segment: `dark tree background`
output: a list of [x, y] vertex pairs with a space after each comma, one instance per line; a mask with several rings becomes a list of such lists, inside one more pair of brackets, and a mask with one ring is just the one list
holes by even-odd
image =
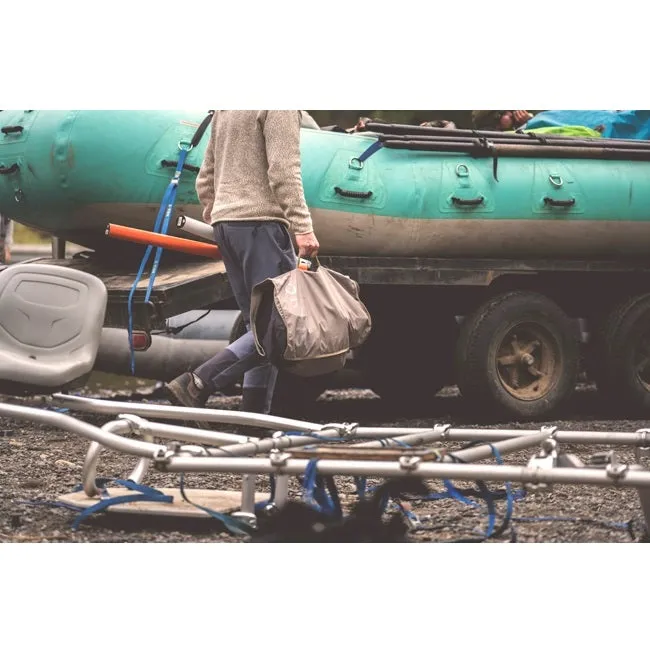
[[440, 119], [451, 120], [460, 128], [471, 128], [471, 110], [441, 110], [399, 111], [369, 110], [335, 111], [324, 111], [314, 110], [309, 112], [320, 126], [327, 126], [336, 125], [346, 128], [354, 126], [360, 116], [373, 117], [392, 122], [417, 125], [423, 122]]

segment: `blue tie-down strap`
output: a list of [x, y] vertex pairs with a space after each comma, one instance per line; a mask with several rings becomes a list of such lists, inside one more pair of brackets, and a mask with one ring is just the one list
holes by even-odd
[[186, 495], [184, 487], [184, 474], [180, 473], [180, 491], [183, 498], [187, 503], [206, 513], [219, 522], [231, 533], [235, 535], [251, 535], [253, 529], [249, 526], [236, 518], [226, 514], [217, 512], [209, 508], [197, 504], [191, 501]]
[[[177, 194], [178, 186], [186, 159], [191, 147], [180, 146], [180, 153], [178, 163], [173, 177], [163, 196], [157, 217], [152, 232], [160, 234], [167, 234]], [[154, 247], [150, 243], [146, 248], [137, 274], [129, 294], [127, 303], [128, 317], [128, 332], [131, 363], [131, 374], [135, 375], [135, 354], [132, 341], [133, 323], [132, 303], [136, 289], [141, 280]], [[149, 301], [158, 271], [163, 251], [162, 247], [156, 247], [156, 252], [144, 302]]]
[[364, 500], [366, 495], [367, 489], [367, 477], [354, 477], [353, 479], [355, 484], [357, 495], [360, 500]]
[[315, 510], [333, 518], [340, 519], [342, 516], [342, 510], [338, 492], [333, 477], [326, 477], [318, 476], [317, 466], [318, 460], [313, 458], [309, 462], [305, 471], [303, 482], [303, 496], [305, 503]]
[[[88, 507], [57, 501], [18, 501], [17, 503], [33, 506], [41, 506], [63, 508], [80, 513], [73, 522], [71, 528], [76, 531], [81, 523], [89, 516], [105, 510], [114, 505], [139, 501], [161, 502], [172, 503], [174, 498], [147, 486], [140, 485], [128, 480], [102, 478], [95, 480], [100, 489], [100, 501], [92, 506]], [[111, 482], [138, 493], [116, 497], [111, 497], [106, 488]], [[83, 486], [77, 486], [72, 492], [79, 492], [83, 490]]]
[[112, 497], [108, 493], [105, 489], [102, 490], [99, 502], [83, 510], [75, 519], [72, 525], [72, 529], [76, 531], [81, 523], [90, 516], [97, 513], [102, 512], [115, 505], [136, 502], [149, 502], [172, 503], [173, 497], [165, 494], [153, 488], [147, 486], [141, 485], [129, 480], [116, 479], [113, 482], [134, 492], [134, 494]]
[[365, 150], [361, 155], [356, 158], [352, 158], [351, 164], [357, 163], [358, 167], [361, 168], [365, 162], [373, 155], [384, 147], [383, 142], [379, 141], [376, 141]]

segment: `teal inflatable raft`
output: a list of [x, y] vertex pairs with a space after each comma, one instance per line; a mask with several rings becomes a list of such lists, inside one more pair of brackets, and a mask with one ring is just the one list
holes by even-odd
[[[485, 133], [370, 123], [366, 132], [352, 134], [303, 128], [301, 145], [304, 188], [324, 255], [461, 257], [598, 257], [646, 255], [650, 238], [650, 142], [559, 137], [554, 135]], [[152, 230], [163, 194], [178, 160], [179, 144], [189, 142], [208, 111], [16, 111], [0, 110], [0, 213], [17, 221], [95, 249], [116, 244], [103, 235], [108, 222]], [[208, 141], [207, 133], [188, 157], [178, 193], [175, 216], [201, 217], [193, 185]], [[175, 228], [173, 218], [170, 235], [188, 236]]]

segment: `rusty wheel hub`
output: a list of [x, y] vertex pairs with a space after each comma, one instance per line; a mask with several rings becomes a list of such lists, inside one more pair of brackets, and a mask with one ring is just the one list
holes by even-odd
[[[556, 384], [561, 372], [561, 363], [559, 348], [553, 336], [543, 327], [534, 323], [518, 324], [510, 329], [504, 337], [496, 353], [497, 372], [504, 388], [517, 399], [526, 400], [536, 400], [544, 397]], [[650, 372], [650, 354], [647, 365]]]

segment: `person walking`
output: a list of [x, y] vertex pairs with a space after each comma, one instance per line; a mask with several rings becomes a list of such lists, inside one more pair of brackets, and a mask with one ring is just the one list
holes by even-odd
[[[246, 325], [247, 333], [192, 372], [184, 373], [165, 386], [167, 397], [175, 405], [198, 408], [204, 407], [209, 397], [244, 377], [241, 411], [266, 414], [270, 412], [278, 370], [258, 354], [250, 326], [250, 306], [252, 290], [258, 283], [294, 270], [297, 263], [292, 234], [300, 257], [308, 259], [318, 254], [319, 246], [305, 198], [300, 166], [300, 130], [305, 118], [304, 111], [280, 111], [221, 110], [214, 113], [210, 139], [196, 183], [197, 194], [203, 210], [203, 219], [212, 225], [233, 293]], [[205, 429], [207, 424], [197, 423]]]

